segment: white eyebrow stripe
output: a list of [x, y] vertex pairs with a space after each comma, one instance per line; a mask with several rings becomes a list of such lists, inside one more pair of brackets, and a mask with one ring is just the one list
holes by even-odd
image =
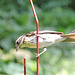
[[16, 42], [20, 40], [24, 35], [23, 35], [19, 37], [16, 41]]
[[20, 45], [21, 44], [22, 44], [24, 39], [25, 39], [23, 35]]

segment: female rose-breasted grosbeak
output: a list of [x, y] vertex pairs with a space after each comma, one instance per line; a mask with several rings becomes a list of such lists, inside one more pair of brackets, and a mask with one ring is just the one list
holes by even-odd
[[[39, 36], [38, 34], [39, 38], [39, 48], [44, 48], [44, 49], [37, 57], [39, 56], [47, 50], [46, 47], [47, 47], [53, 44], [60, 42], [70, 42], [74, 43], [75, 41], [75, 29], [72, 33], [68, 34], [63, 34], [62, 32], [50, 31], [44, 30], [46, 31], [39, 31]], [[16, 41], [16, 51], [21, 48], [26, 47], [32, 48], [36, 48], [36, 31], [32, 32], [31, 32], [25, 35], [20, 36]]]

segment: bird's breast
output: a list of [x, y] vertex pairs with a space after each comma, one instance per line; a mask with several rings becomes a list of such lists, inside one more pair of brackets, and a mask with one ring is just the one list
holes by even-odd
[[[39, 34], [39, 48], [41, 48], [49, 46], [55, 43], [60, 42], [66, 39], [66, 38], [59, 36], [61, 35], [55, 34]], [[30, 38], [28, 42], [26, 44], [27, 47], [32, 48], [36, 48], [36, 37], [34, 38]], [[36, 36], [36, 35], [35, 34], [35, 36]]]

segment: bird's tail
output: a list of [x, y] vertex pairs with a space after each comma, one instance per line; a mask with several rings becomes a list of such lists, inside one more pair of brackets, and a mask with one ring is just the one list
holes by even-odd
[[68, 42], [75, 43], [75, 30], [73, 31], [71, 32], [73, 33], [62, 35], [60, 36], [67, 38], [63, 41], [61, 42]]

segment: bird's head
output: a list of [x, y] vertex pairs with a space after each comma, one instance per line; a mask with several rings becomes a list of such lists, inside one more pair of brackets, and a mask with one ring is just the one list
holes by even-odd
[[20, 48], [25, 47], [24, 42], [26, 36], [24, 35], [20, 36], [16, 41], [16, 50], [17, 52]]

